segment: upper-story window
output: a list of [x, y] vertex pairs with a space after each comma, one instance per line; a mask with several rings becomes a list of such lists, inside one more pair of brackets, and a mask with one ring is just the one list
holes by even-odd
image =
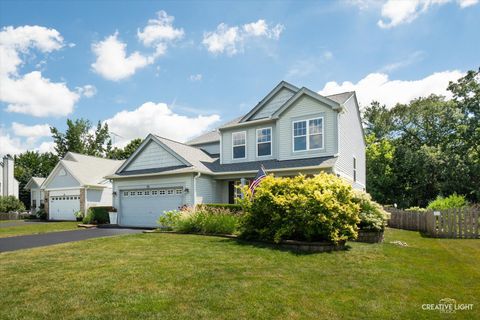
[[270, 128], [263, 128], [261, 129], [257, 129], [256, 133], [257, 135], [257, 156], [261, 157], [262, 156], [268, 156], [272, 155], [272, 129]]
[[232, 137], [233, 159], [242, 159], [246, 158], [246, 132], [244, 131], [242, 132], [236, 132], [232, 134]]
[[319, 149], [323, 149], [323, 118], [315, 118], [313, 119], [298, 121], [293, 122], [293, 151], [302, 151]]

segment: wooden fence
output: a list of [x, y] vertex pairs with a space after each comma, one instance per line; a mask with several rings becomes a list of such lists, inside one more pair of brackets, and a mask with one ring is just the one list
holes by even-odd
[[388, 227], [410, 230], [414, 230], [423, 232], [433, 237], [454, 238], [480, 238], [480, 213], [478, 209], [469, 208], [455, 209], [440, 211], [414, 212], [390, 208], [385, 209], [392, 214], [388, 222]]

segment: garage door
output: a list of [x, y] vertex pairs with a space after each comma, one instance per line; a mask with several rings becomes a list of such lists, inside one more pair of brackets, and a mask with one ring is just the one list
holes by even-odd
[[49, 196], [49, 220], [76, 220], [74, 213], [80, 210], [80, 195], [70, 195], [66, 196]]
[[183, 204], [183, 188], [180, 187], [172, 188], [145, 189], [122, 191], [121, 196], [119, 224], [123, 226], [150, 227], [158, 227], [158, 218], [166, 211], [178, 209]]

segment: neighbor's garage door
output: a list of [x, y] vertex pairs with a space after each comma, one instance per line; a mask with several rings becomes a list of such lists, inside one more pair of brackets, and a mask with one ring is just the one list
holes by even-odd
[[80, 195], [67, 195], [63, 196], [49, 196], [49, 220], [71, 220], [75, 221], [76, 219], [74, 213], [80, 210]]
[[182, 204], [183, 200], [183, 187], [177, 187], [175, 188], [169, 188], [130, 190], [121, 191], [119, 224], [123, 226], [150, 227], [158, 227], [158, 218], [166, 211], [178, 209]]

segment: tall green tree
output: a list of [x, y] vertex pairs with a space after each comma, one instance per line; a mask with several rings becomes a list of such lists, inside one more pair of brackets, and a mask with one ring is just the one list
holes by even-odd
[[123, 148], [121, 148], [115, 147], [108, 152], [107, 156], [111, 159], [121, 160], [126, 159], [132, 154], [133, 154], [143, 141], [142, 139], [138, 138], [132, 140]]

